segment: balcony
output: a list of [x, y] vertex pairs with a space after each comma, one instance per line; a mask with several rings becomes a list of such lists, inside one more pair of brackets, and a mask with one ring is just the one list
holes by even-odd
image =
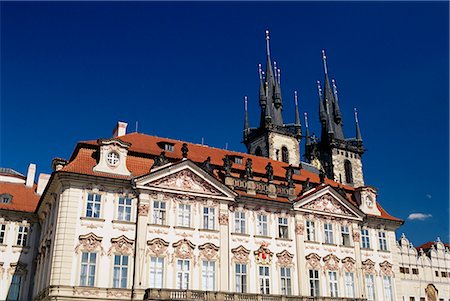
[[144, 300], [148, 301], [157, 300], [169, 300], [173, 301], [184, 300], [188, 301], [195, 300], [218, 301], [366, 301], [366, 299], [356, 298], [343, 298], [321, 297], [288, 296], [280, 295], [271, 295], [257, 294], [243, 293], [221, 292], [213, 292], [189, 290], [165, 289], [146, 289], [143, 301]]

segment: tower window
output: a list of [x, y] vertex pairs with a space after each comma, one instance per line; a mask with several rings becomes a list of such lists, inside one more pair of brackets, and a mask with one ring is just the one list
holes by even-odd
[[349, 160], [345, 160], [344, 164], [345, 174], [346, 183], [353, 183], [352, 166], [350, 161]]
[[255, 151], [255, 155], [258, 156], [262, 156], [262, 151], [260, 147], [258, 146]]
[[281, 150], [282, 154], [282, 161], [286, 163], [289, 163], [289, 153], [287, 147], [283, 146]]

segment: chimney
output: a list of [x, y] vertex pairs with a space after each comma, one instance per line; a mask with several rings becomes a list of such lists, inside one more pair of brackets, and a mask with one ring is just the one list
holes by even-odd
[[37, 193], [38, 195], [42, 195], [42, 193], [47, 185], [48, 182], [50, 178], [50, 176], [49, 174], [45, 174], [41, 173], [39, 176], [38, 180], [37, 189]]
[[36, 171], [36, 165], [32, 163], [31, 162], [28, 168], [26, 180], [26, 187], [33, 187]]
[[114, 130], [113, 131], [113, 136], [114, 138], [122, 136], [126, 134], [127, 124], [127, 123], [119, 121], [118, 122]]

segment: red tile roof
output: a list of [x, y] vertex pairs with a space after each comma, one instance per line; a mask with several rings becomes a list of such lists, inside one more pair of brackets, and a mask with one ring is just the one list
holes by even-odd
[[7, 193], [12, 195], [12, 199], [10, 203], [6, 204], [0, 203], [0, 209], [29, 212], [34, 212], [39, 200], [39, 196], [35, 193], [36, 189], [35, 183], [32, 188], [27, 187], [22, 183], [18, 183], [0, 182], [0, 194]]
[[[422, 249], [422, 250], [426, 252], [427, 251], [434, 245], [436, 244], [436, 242], [430, 241], [431, 242], [427, 242], [415, 248], [418, 250]], [[450, 248], [450, 244], [444, 243], [443, 243], [445, 247]]]

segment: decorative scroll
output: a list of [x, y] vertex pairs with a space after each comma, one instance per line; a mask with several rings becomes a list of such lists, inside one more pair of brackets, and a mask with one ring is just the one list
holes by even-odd
[[271, 261], [273, 254], [267, 247], [267, 243], [263, 242], [259, 248], [258, 250], [254, 251], [254, 253], [256, 260], [257, 263], [265, 265], [267, 264], [271, 264]]
[[379, 264], [380, 266], [380, 271], [382, 275], [391, 276], [393, 275], [392, 264], [385, 260], [385, 261]]
[[338, 264], [340, 260], [338, 257], [333, 254], [329, 254], [323, 258], [324, 264], [325, 262], [324, 268], [327, 270], [336, 271], [339, 269]]
[[358, 230], [354, 230], [352, 234], [353, 240], [355, 242], [360, 242], [360, 232]]
[[219, 224], [222, 225], [228, 225], [228, 214], [224, 213], [221, 213], [219, 216]]
[[204, 180], [189, 170], [183, 170], [179, 172], [174, 174], [173, 174], [151, 183], [151, 185], [161, 186], [183, 190], [195, 191], [195, 192], [212, 194], [217, 195], [219, 194], [215, 188]]
[[310, 202], [304, 205], [303, 208], [328, 213], [338, 214], [343, 215], [352, 216], [351, 212], [339, 203], [335, 198], [328, 194], [326, 194], [318, 199]]
[[353, 258], [349, 257], [345, 257], [342, 261], [344, 270], [348, 272], [350, 272], [354, 271], [355, 266], [355, 262], [356, 262]]
[[91, 232], [91, 233], [84, 235], [80, 235], [79, 238], [79, 243], [76, 247], [75, 249], [75, 253], [77, 254], [81, 251], [85, 251], [90, 252], [101, 251], [99, 252], [104, 253], [103, 247], [102, 247], [101, 243], [103, 238], [98, 236]]
[[367, 274], [376, 274], [375, 267], [375, 263], [370, 259], [368, 259], [362, 262], [363, 266], [363, 272]]
[[218, 251], [219, 251], [219, 247], [211, 243], [206, 243], [204, 244], [199, 246], [200, 254], [200, 255], [208, 260], [210, 260], [217, 257]]
[[300, 221], [297, 221], [295, 225], [295, 233], [299, 235], [303, 235], [304, 233], [304, 223]]
[[313, 269], [319, 269], [321, 266], [320, 261], [321, 257], [315, 253], [312, 253], [306, 256], [307, 264], [308, 265]]
[[234, 254], [233, 259], [238, 263], [248, 263], [249, 261], [249, 257], [250, 251], [241, 245], [241, 246], [238, 247], [231, 250], [232, 253]]
[[123, 235], [119, 237], [111, 239], [111, 244], [112, 244], [108, 252], [108, 255], [116, 254], [127, 255], [132, 255], [133, 253], [133, 245], [134, 241], [130, 239]]
[[276, 254], [276, 255], [278, 259], [278, 265], [282, 266], [283, 267], [288, 267], [292, 266], [293, 262], [293, 259], [294, 255], [290, 253], [286, 250], [285, 250], [281, 252]]
[[169, 246], [169, 243], [160, 238], [156, 238], [148, 242], [147, 240], [147, 243], [148, 247], [147, 254], [151, 252], [153, 254], [158, 257], [160, 256], [167, 251], [167, 247]]
[[138, 215], [141, 216], [147, 216], [149, 211], [149, 207], [150, 208], [148, 204], [140, 204], [138, 208]]
[[195, 247], [195, 245], [191, 242], [185, 239], [182, 239], [175, 243], [172, 244], [175, 249], [174, 255], [178, 258], [183, 259], [189, 259], [193, 257], [193, 251]]

